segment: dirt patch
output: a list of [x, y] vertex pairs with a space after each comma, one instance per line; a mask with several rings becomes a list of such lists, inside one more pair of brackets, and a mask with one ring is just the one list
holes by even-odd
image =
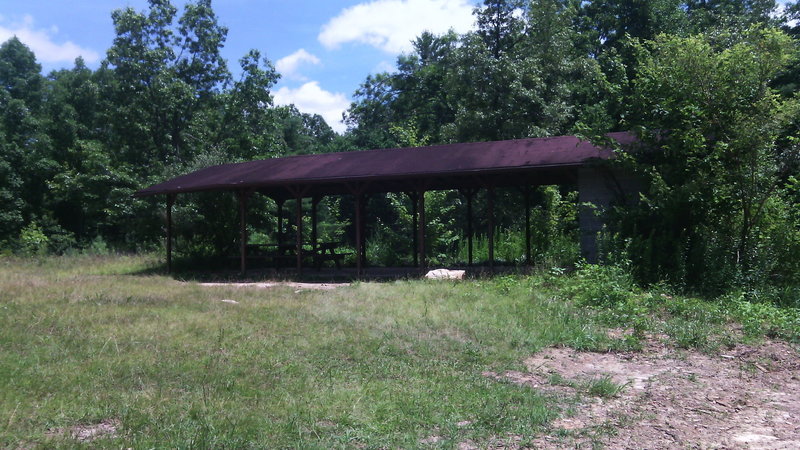
[[[800, 448], [800, 354], [788, 344], [770, 341], [757, 347], [742, 345], [718, 355], [707, 355], [692, 351], [681, 351], [654, 344], [637, 353], [586, 353], [564, 348], [547, 349], [525, 361], [527, 372], [485, 373], [490, 377], [533, 387], [562, 399], [564, 404], [571, 405], [565, 415], [551, 424], [549, 433], [533, 441], [533, 448], [562, 448], [589, 447], [599, 443], [610, 449], [725, 448], [764, 448], [773, 449]], [[577, 396], [578, 386], [586, 386], [586, 381], [608, 376], [616, 385], [626, 385], [619, 394], [609, 398], [593, 397], [585, 393]]]
[[288, 287], [301, 290], [332, 290], [341, 287], [350, 285], [350, 283], [312, 283], [290, 282], [262, 282], [240, 283], [231, 283], [210, 282], [206, 283], [199, 283], [200, 286], [209, 287], [225, 287], [248, 288], [262, 288], [260, 289], [279, 287]]
[[52, 437], [59, 437], [64, 436], [82, 442], [90, 442], [102, 438], [112, 438], [117, 436], [117, 431], [120, 426], [120, 422], [115, 419], [107, 419], [95, 424], [83, 424], [70, 427], [58, 428], [49, 430], [47, 434]]
[[428, 437], [420, 440], [420, 444], [425, 445], [432, 445], [437, 443], [443, 440], [444, 439], [440, 436], [436, 435], [432, 435]]

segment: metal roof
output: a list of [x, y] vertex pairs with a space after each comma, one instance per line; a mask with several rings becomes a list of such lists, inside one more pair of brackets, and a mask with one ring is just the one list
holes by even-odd
[[[490, 178], [493, 185], [518, 182], [520, 177], [537, 177], [526, 181], [532, 184], [557, 183], [560, 177], [592, 160], [612, 158], [612, 150], [595, 146], [574, 136], [553, 137], [453, 144], [408, 148], [385, 149], [296, 156], [227, 164], [205, 168], [138, 191], [135, 196], [197, 192], [203, 191], [251, 189], [275, 195], [285, 192], [287, 187], [304, 187], [320, 194], [346, 193], [352, 183], [372, 186], [370, 190], [383, 192], [408, 190], [409, 183], [425, 183], [426, 189], [461, 188]], [[626, 131], [607, 135], [623, 145], [633, 143], [636, 139]]]

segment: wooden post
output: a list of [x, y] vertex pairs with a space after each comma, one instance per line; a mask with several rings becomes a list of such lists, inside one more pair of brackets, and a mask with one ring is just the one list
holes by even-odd
[[418, 213], [419, 217], [418, 232], [418, 242], [419, 264], [420, 269], [426, 269], [425, 240], [425, 197], [424, 199], [425, 190], [419, 190], [417, 195], [418, 197]]
[[468, 266], [472, 267], [473, 263], [473, 237], [472, 222], [473, 218], [472, 211], [472, 200], [474, 195], [474, 191], [469, 190], [465, 193], [467, 201], [467, 228], [468, 250]]
[[246, 246], [247, 242], [246, 219], [246, 206], [247, 196], [244, 191], [237, 191], [237, 195], [239, 202], [240, 233], [240, 270], [243, 276], [246, 272]]
[[494, 271], [494, 188], [492, 187], [487, 188], [487, 194], [488, 198], [487, 204], [489, 225], [488, 234], [488, 250], [489, 264], [490, 270]]
[[316, 253], [317, 249], [317, 242], [318, 238], [317, 231], [318, 226], [317, 219], [317, 208], [319, 203], [321, 199], [320, 197], [314, 196], [311, 203], [311, 239], [312, 251]]
[[530, 266], [532, 264], [531, 247], [530, 215], [530, 201], [531, 197], [530, 186], [525, 186], [523, 193], [524, 197], [525, 217], [525, 234], [526, 244], [525, 257], [526, 265]]
[[296, 258], [297, 270], [299, 276], [302, 272], [302, 196], [298, 196], [295, 198], [296, 206], [295, 210], [296, 214]]
[[284, 199], [277, 199], [276, 197], [275, 201], [277, 206], [276, 216], [277, 214], [277, 226], [276, 241], [279, 250], [282, 243], [283, 235], [283, 209]]
[[412, 230], [412, 244], [413, 264], [414, 268], [418, 266], [418, 213], [417, 207], [418, 197], [417, 193], [412, 191], [406, 193], [411, 201]]
[[363, 245], [362, 238], [362, 213], [363, 193], [355, 193], [355, 221], [356, 243], [356, 258], [357, 276], [361, 278], [363, 269], [362, 250]]
[[368, 196], [364, 195], [361, 204], [361, 209], [362, 207], [361, 216], [361, 239], [362, 237], [361, 252], [362, 266], [366, 268], [368, 261], [367, 262], [366, 233], [366, 213], [367, 205], [369, 200]]
[[172, 273], [172, 246], [173, 236], [172, 212], [176, 194], [167, 194], [166, 221], [166, 252], [167, 272]]

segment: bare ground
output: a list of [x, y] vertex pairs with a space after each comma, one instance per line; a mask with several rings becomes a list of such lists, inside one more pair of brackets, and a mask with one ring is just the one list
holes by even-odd
[[84, 424], [76, 425], [71, 427], [59, 428], [48, 430], [47, 435], [52, 437], [65, 436], [83, 443], [87, 443], [100, 438], [109, 438], [117, 436], [117, 430], [120, 426], [120, 422], [115, 419], [107, 419], [98, 423], [92, 424]]
[[351, 283], [312, 283], [290, 282], [279, 282], [257, 282], [235, 283], [227, 283], [215, 282], [199, 283], [200, 286], [209, 287], [226, 287], [249, 288], [262, 288], [260, 289], [279, 287], [283, 286], [293, 288], [300, 290], [330, 290], [345, 286], [349, 286]]
[[[666, 347], [653, 338], [642, 353], [587, 353], [565, 348], [549, 348], [526, 360], [527, 372], [510, 371], [500, 374], [488, 372], [484, 375], [500, 380], [526, 385], [562, 399], [569, 406], [563, 418], [556, 420], [545, 434], [524, 445], [536, 448], [590, 448], [597, 445], [612, 449], [663, 449], [682, 448], [719, 449], [723, 448], [788, 449], [800, 448], [800, 354], [786, 343], [769, 341], [757, 346], [741, 345], [720, 354], [710, 355]], [[620, 393], [610, 398], [593, 397], [577, 391], [586, 381], [609, 375], [615, 383], [627, 385]], [[492, 446], [504, 448], [518, 448], [520, 440], [506, 437]], [[462, 448], [470, 448], [470, 443], [462, 443]]]

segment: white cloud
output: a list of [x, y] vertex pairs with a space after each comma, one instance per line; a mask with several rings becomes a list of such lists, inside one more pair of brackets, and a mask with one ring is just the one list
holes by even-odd
[[294, 104], [301, 112], [321, 115], [329, 125], [337, 132], [341, 133], [345, 131], [346, 127], [342, 122], [342, 113], [349, 107], [350, 102], [344, 94], [338, 93], [333, 93], [322, 89], [317, 81], [310, 81], [295, 89], [287, 87], [282, 87], [274, 92], [274, 100], [277, 105], [285, 105]]
[[437, 34], [445, 33], [451, 28], [460, 33], [473, 29], [474, 23], [472, 12], [474, 5], [471, 0], [377, 0], [367, 3], [362, 3], [346, 9], [323, 26], [318, 39], [326, 48], [333, 49], [345, 43], [356, 42], [370, 45], [392, 54], [397, 54], [412, 50], [411, 41], [425, 30]]
[[396, 65], [388, 61], [384, 60], [380, 62], [373, 68], [372, 73], [384, 73], [382, 72], [392, 73], [396, 72]]
[[305, 63], [316, 65], [322, 64], [321, 63], [320, 59], [302, 48], [292, 54], [278, 60], [275, 65], [278, 72], [284, 76], [291, 79], [305, 80], [308, 79], [298, 72], [300, 66]]
[[69, 41], [59, 43], [55, 41], [55, 36], [58, 32], [58, 28], [54, 26], [49, 29], [35, 29], [34, 20], [30, 15], [26, 15], [21, 23], [0, 24], [0, 42], [4, 42], [15, 36], [33, 51], [38, 61], [46, 63], [71, 62], [80, 55], [88, 64], [100, 60], [100, 55], [91, 49], [83, 48]]
[[[786, 17], [788, 7], [788, 3], [779, 3], [776, 8], [772, 13], [771, 16], [774, 19], [782, 19]], [[790, 27], [794, 27], [797, 26], [799, 21], [796, 18], [791, 20], [787, 20], [786, 25]]]

